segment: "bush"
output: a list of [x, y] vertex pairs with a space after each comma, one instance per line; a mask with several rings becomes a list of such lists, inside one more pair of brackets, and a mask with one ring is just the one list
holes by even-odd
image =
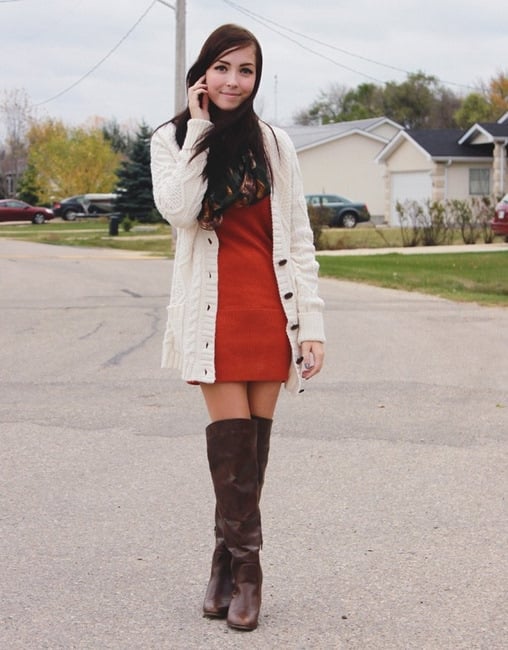
[[475, 244], [482, 235], [484, 243], [491, 243], [494, 238], [490, 223], [494, 215], [494, 204], [487, 196], [480, 199], [474, 198], [470, 200], [427, 201], [421, 204], [415, 201], [397, 202], [396, 209], [399, 216], [403, 246], [416, 246], [420, 245], [431, 246], [452, 243], [454, 231], [459, 229], [464, 244]]
[[135, 222], [128, 216], [128, 215], [123, 218], [122, 222], [122, 227], [125, 233], [126, 232], [130, 232]]
[[404, 247], [413, 247], [419, 245], [421, 237], [419, 226], [421, 219], [422, 207], [415, 201], [406, 201], [403, 203], [397, 201], [396, 206], [396, 210], [399, 216], [402, 241]]
[[331, 209], [321, 206], [308, 206], [308, 212], [313, 235], [314, 245], [317, 250], [321, 250], [324, 248], [324, 244], [322, 240], [322, 228], [330, 222], [331, 213]]
[[464, 244], [475, 244], [479, 235], [478, 226], [471, 203], [465, 200], [451, 200], [449, 203], [451, 211], [456, 225], [460, 231]]

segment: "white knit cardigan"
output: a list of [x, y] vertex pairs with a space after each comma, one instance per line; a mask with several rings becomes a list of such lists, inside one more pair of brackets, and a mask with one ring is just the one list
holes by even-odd
[[[177, 239], [167, 323], [163, 344], [162, 367], [179, 368], [184, 380], [211, 383], [215, 381], [214, 353], [215, 327], [218, 298], [217, 268], [218, 240], [216, 233], [200, 228], [197, 221], [206, 187], [202, 174], [208, 154], [204, 152], [191, 159], [197, 142], [210, 125], [207, 120], [190, 119], [182, 149], [176, 144], [174, 124], [161, 126], [154, 134], [151, 143], [151, 163], [155, 204], [163, 217], [176, 228]], [[271, 195], [273, 239], [273, 263], [281, 301], [287, 318], [287, 334], [292, 350], [292, 360], [285, 386], [293, 395], [301, 390], [300, 363], [300, 345], [302, 341], [324, 341], [323, 303], [317, 292], [318, 268], [295, 149], [286, 132], [260, 122], [273, 176]]]

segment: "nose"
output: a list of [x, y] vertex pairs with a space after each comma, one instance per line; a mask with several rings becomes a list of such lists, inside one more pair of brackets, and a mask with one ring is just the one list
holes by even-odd
[[227, 79], [227, 86], [231, 87], [235, 87], [238, 85], [236, 73], [234, 71], [230, 71], [230, 72]]

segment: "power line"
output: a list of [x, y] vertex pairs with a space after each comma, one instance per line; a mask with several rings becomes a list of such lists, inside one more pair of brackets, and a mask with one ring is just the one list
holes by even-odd
[[[383, 84], [387, 83], [386, 82], [340, 63], [329, 57], [306, 46], [298, 41], [271, 27], [270, 24], [291, 33], [320, 45], [324, 46], [352, 57], [363, 60], [370, 63], [409, 75], [412, 74], [410, 71], [391, 65], [380, 62], [319, 40], [280, 24], [272, 20], [259, 15], [240, 5], [230, 0], [224, 0], [225, 4], [230, 6], [271, 30], [302, 48], [332, 63], [337, 66]], [[474, 87], [464, 84], [443, 80], [439, 80], [443, 83], [469, 89], [474, 89]]]
[[62, 96], [78, 85], [89, 76], [103, 64], [120, 46], [130, 35], [141, 22], [157, 2], [157, 0], [153, 0], [147, 8], [133, 25], [109, 52], [103, 57], [96, 64], [77, 80], [63, 90], [49, 98], [41, 102], [35, 104], [35, 106], [40, 106], [48, 103]]

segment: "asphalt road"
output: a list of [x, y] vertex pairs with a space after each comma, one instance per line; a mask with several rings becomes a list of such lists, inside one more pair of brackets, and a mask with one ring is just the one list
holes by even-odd
[[251, 633], [229, 631], [224, 622], [202, 619], [201, 608], [213, 543], [213, 499], [206, 461], [203, 431], [208, 419], [198, 390], [158, 366], [172, 262], [101, 250], [88, 251], [0, 240], [0, 459], [0, 533], [1, 537], [0, 648], [5, 649], [165, 650], [212, 649], [499, 650], [508, 647], [507, 473], [508, 461], [508, 309], [459, 304], [431, 297], [323, 279], [328, 338], [326, 368], [297, 399], [284, 394], [279, 403], [262, 505], [264, 528], [264, 598], [259, 629]]

